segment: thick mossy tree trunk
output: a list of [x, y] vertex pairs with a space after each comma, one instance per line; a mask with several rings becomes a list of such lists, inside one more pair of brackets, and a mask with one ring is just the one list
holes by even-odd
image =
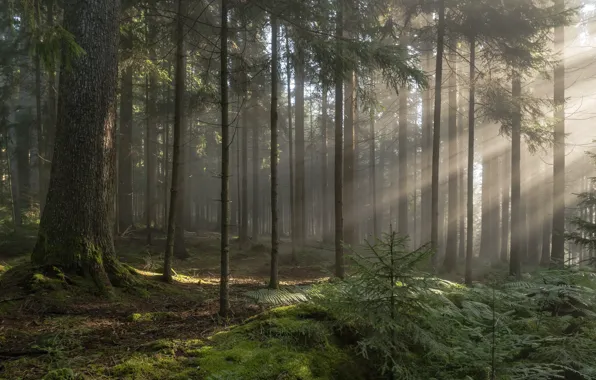
[[114, 192], [115, 156], [114, 136], [118, 46], [119, 0], [93, 0], [82, 2], [67, 0], [64, 7], [64, 25], [86, 53], [73, 59], [68, 70], [63, 65], [60, 77], [58, 117], [54, 153], [46, 206], [40, 222], [39, 235], [32, 257], [33, 264], [51, 267], [55, 266], [68, 273], [81, 274], [92, 278], [100, 288], [107, 289], [112, 285], [120, 285], [130, 279], [130, 273], [119, 264], [115, 255], [110, 218]]

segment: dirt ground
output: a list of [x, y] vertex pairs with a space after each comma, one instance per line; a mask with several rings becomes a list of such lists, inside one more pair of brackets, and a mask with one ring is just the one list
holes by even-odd
[[[145, 284], [137, 289], [117, 290], [115, 296], [109, 299], [73, 288], [55, 287], [44, 278], [34, 279], [41, 290], [32, 295], [20, 291], [0, 292], [0, 379], [39, 379], [52, 370], [68, 368], [76, 376], [93, 379], [112, 378], [129, 378], [134, 379], [153, 378], [139, 375], [121, 376], [122, 365], [129, 365], [136, 354], [162, 343], [171, 348], [170, 359], [184, 355], [190, 341], [200, 342], [217, 331], [239, 323], [263, 309], [244, 296], [246, 292], [265, 287], [268, 281], [269, 269], [269, 249], [265, 243], [243, 251], [234, 241], [231, 251], [231, 317], [225, 320], [218, 317], [219, 235], [210, 233], [201, 235], [188, 235], [187, 240], [190, 258], [183, 261], [175, 260], [173, 267], [177, 274], [174, 284], [164, 284], [159, 280], [165, 242], [162, 236], [157, 236], [152, 246], [146, 246], [143, 234], [134, 234], [116, 239], [117, 252], [120, 260], [136, 268]], [[319, 244], [314, 244], [298, 254], [298, 264], [292, 264], [290, 244], [282, 241], [280, 263], [280, 285], [299, 285], [324, 280], [332, 271], [333, 249]], [[34, 234], [0, 244], [0, 272], [27, 262], [34, 239]]]

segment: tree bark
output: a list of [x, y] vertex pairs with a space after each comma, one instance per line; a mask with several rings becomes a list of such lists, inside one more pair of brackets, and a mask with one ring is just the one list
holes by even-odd
[[321, 187], [322, 205], [321, 209], [322, 233], [324, 242], [331, 242], [330, 217], [328, 206], [329, 202], [329, 190], [328, 167], [328, 129], [327, 125], [329, 108], [328, 101], [328, 90], [327, 85], [323, 85], [322, 94], [322, 104], [321, 125], [322, 135], [321, 158]]
[[252, 134], [252, 174], [253, 178], [252, 183], [253, 190], [252, 213], [252, 244], [254, 245], [258, 244], [259, 238], [259, 186], [259, 172], [260, 168], [259, 157], [259, 139], [258, 122], [253, 121]]
[[228, 7], [228, 0], [222, 0], [221, 7], [220, 66], [221, 115], [222, 141], [222, 149], [221, 198], [221, 247], [220, 278], [220, 307], [219, 314], [223, 316], [227, 316], [230, 308], [229, 293], [229, 222], [230, 218], [229, 201], [230, 153], [230, 143], [228, 113]]
[[519, 278], [521, 274], [521, 259], [524, 255], [522, 251], [520, 231], [521, 225], [521, 182], [520, 167], [521, 153], [521, 110], [519, 106], [519, 102], [521, 95], [521, 80], [519, 72], [513, 72], [512, 93], [516, 109], [513, 117], [512, 130], [511, 169], [511, 233], [510, 256], [510, 274]]
[[[399, 108], [398, 121], [399, 125], [398, 134], [398, 207], [398, 218], [397, 231], [400, 236], [408, 236], [409, 195], [408, 174], [409, 133], [408, 128], [408, 103], [409, 93], [407, 83], [401, 90], [399, 94]], [[407, 49], [408, 42], [406, 37], [404, 44]]]
[[295, 114], [295, 156], [296, 154], [295, 183], [296, 188], [295, 195], [295, 208], [296, 216], [295, 220], [296, 226], [295, 237], [297, 245], [300, 250], [304, 248], [306, 236], [306, 206], [305, 183], [306, 179], [305, 168], [305, 102], [304, 98], [305, 70], [304, 53], [298, 50], [298, 55], [296, 63], [295, 94], [296, 99]]
[[176, 46], [175, 83], [174, 116], [174, 123], [173, 150], [170, 198], [166, 244], [166, 250], [164, 258], [164, 280], [168, 282], [172, 282], [172, 260], [175, 252], [176, 228], [183, 229], [179, 225], [178, 206], [180, 194], [179, 190], [181, 183], [179, 178], [182, 171], [180, 163], [181, 157], [182, 132], [184, 95], [185, 89], [185, 63], [184, 40], [184, 24], [185, 4], [186, 0], [178, 0], [178, 13], [176, 27]]
[[509, 253], [509, 248], [510, 206], [510, 185], [511, 181], [510, 177], [511, 161], [511, 154], [509, 149], [506, 149], [501, 158], [502, 159], [501, 196], [501, 201], [502, 205], [501, 212], [501, 245], [500, 260], [503, 262], [507, 262]]
[[457, 54], [456, 50], [457, 41], [453, 41], [450, 54], [450, 60], [451, 70], [449, 78], [449, 101], [448, 124], [448, 150], [449, 154], [448, 159], [449, 170], [448, 177], [448, 224], [447, 229], [446, 252], [444, 264], [445, 271], [449, 273], [455, 270], [457, 265], [457, 256], [458, 252], [457, 247], [458, 242], [457, 235], [459, 214], [458, 173], [457, 118]]
[[[421, 193], [421, 220], [422, 226], [421, 237], [423, 242], [429, 242], [431, 237], [431, 206], [432, 202], [431, 189], [432, 178], [431, 169], [433, 143], [432, 138], [432, 132], [433, 128], [431, 115], [432, 109], [432, 89], [430, 88], [424, 91], [422, 107], [422, 165], [421, 182], [422, 186]], [[426, 71], [431, 71], [432, 65], [432, 47], [428, 45], [425, 54]], [[382, 169], [384, 165], [380, 165]]]
[[297, 263], [296, 248], [296, 227], [295, 192], [294, 163], [294, 147], [292, 123], [292, 112], [291, 89], [291, 72], [290, 49], [287, 26], [286, 28], [286, 41], [285, 39], [287, 58], [286, 64], [287, 72], [287, 86], [288, 108], [288, 120], [289, 158], [288, 162], [289, 166], [290, 208], [290, 230], [291, 248], [292, 262]]
[[[156, 169], [157, 143], [157, 126], [156, 122], [158, 117], [157, 100], [159, 81], [157, 73], [153, 70], [149, 75], [147, 86], [147, 102], [146, 106], [147, 110], [146, 133], [145, 150], [146, 148], [146, 180], [145, 205], [147, 237], [147, 244], [152, 245], [152, 227], [157, 223], [155, 210], [156, 198], [153, 189], [157, 188], [157, 173]], [[153, 46], [157, 37], [157, 31], [155, 23], [148, 23], [148, 38], [150, 49], [150, 58], [153, 62], [157, 62], [156, 52]]]
[[278, 230], [278, 196], [277, 192], [278, 184], [278, 137], [277, 125], [278, 119], [278, 58], [278, 28], [276, 16], [271, 15], [271, 46], [272, 51], [271, 68], [271, 144], [271, 161], [270, 165], [271, 171], [271, 242], [272, 246], [271, 251], [270, 276], [269, 288], [275, 289], [279, 288], [278, 267], [279, 243]]
[[440, 134], [441, 124], [441, 98], [444, 44], [445, 24], [445, 0], [440, 0], [439, 9], [439, 20], [437, 42], [436, 73], [435, 78], [435, 106], [434, 111], [433, 134], [432, 166], [431, 213], [431, 243], [435, 251], [433, 257], [433, 267], [436, 271], [438, 255], [437, 251], [439, 240], [439, 171], [440, 157], [440, 146], [441, 138]]
[[[556, 66], [554, 72], [554, 92], [555, 112], [556, 126], [555, 124], [553, 159], [554, 157], [553, 175], [554, 177], [552, 203], [553, 208], [552, 235], [552, 250], [551, 255], [552, 265], [556, 267], [563, 267], [565, 258], [564, 244], [565, 214], [565, 107], [565, 74], [564, 55]], [[555, 27], [555, 51], [564, 54], [564, 47], [565, 39], [564, 26]], [[563, 0], [556, 0], [555, 5], [557, 12], [563, 12], [565, 6]]]
[[60, 78], [59, 111], [54, 156], [46, 206], [40, 222], [38, 239], [32, 255], [32, 263], [50, 268], [55, 266], [68, 273], [77, 273], [91, 277], [101, 289], [108, 290], [111, 285], [119, 285], [130, 280], [130, 273], [118, 261], [115, 255], [110, 221], [113, 198], [115, 165], [114, 132], [117, 72], [118, 33], [120, 5], [118, 0], [106, 1], [97, 0], [82, 2], [67, 0], [64, 6], [64, 28], [71, 33], [86, 53], [72, 60], [70, 68], [62, 67]]
[[[241, 247], [245, 247], [248, 241], [248, 122], [246, 106], [241, 112], [242, 133], [241, 156], [241, 206], [240, 239]], [[248, 96], [247, 85], [248, 79], [245, 68], [242, 68], [241, 80], [242, 82], [242, 88], [245, 104]]]
[[187, 103], [186, 98], [186, 59], [185, 40], [186, 26], [185, 24], [188, 11], [188, 0], [179, 0], [179, 6], [178, 12], [180, 16], [177, 23], [178, 32], [183, 36], [178, 38], [177, 44], [182, 44], [177, 48], [176, 77], [176, 97], [174, 123], [176, 123], [176, 117], [178, 117], [179, 129], [179, 145], [178, 174], [176, 184], [177, 196], [176, 203], [170, 203], [176, 207], [175, 215], [176, 221], [176, 228], [174, 231], [174, 256], [179, 259], [185, 259], [189, 257], [184, 237], [185, 225], [185, 209], [187, 178], [186, 173], [187, 157], [185, 147], [188, 143], [188, 126], [185, 108]]
[[469, 79], [470, 77], [468, 117], [468, 142], [467, 175], [467, 222], [465, 276], [465, 283], [472, 286], [472, 269], [474, 249], [474, 176], [474, 161], [475, 127], [475, 86], [476, 42], [474, 37], [471, 37], [469, 42], [470, 50]]
[[[133, 166], [132, 159], [133, 151], [132, 144], [133, 134], [132, 130], [133, 116], [133, 70], [130, 62], [126, 62], [126, 67], [123, 70], [121, 82], [120, 107], [120, 129], [118, 146], [119, 150], [118, 159], [118, 174], [119, 178], [118, 191], [118, 220], [119, 232], [122, 233], [134, 223], [133, 218]], [[132, 31], [127, 30], [122, 41], [123, 54], [121, 60], [126, 61], [132, 59], [133, 39]]]
[[[343, 137], [342, 119], [343, 111], [343, 77], [341, 69], [342, 63], [339, 58], [337, 63], [335, 77], [335, 147], [334, 180], [335, 212], [335, 276], [339, 278], [343, 278], [345, 274], [343, 244], [343, 180], [342, 176], [343, 156], [343, 149], [342, 145]], [[343, 34], [343, 7], [342, 0], [338, 0], [339, 5], [337, 14], [336, 29], [336, 38], [341, 38]]]

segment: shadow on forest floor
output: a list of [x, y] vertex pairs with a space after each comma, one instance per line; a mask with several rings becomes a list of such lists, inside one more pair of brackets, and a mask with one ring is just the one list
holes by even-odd
[[[187, 242], [190, 258], [186, 260], [175, 260], [173, 266], [177, 274], [173, 284], [164, 284], [157, 279], [162, 267], [165, 240], [163, 236], [156, 235], [151, 246], [146, 246], [144, 237], [138, 233], [116, 239], [116, 249], [120, 260], [136, 268], [143, 277], [142, 286], [134, 289], [118, 289], [111, 299], [102, 298], [85, 289], [60, 283], [56, 286], [55, 280], [31, 272], [26, 286], [12, 286], [2, 274], [12, 267], [24, 267], [34, 243], [35, 234], [15, 234], [5, 238], [0, 246], [0, 379], [40, 379], [49, 371], [67, 369], [62, 379], [87, 378], [91, 379], [112, 378], [151, 379], [163, 376], [158, 374], [134, 375], [122, 375], [117, 369], [159, 342], [178, 342], [175, 349], [168, 358], [186, 357], [184, 350], [189, 344], [195, 348], [206, 338], [263, 310], [243, 297], [244, 292], [265, 287], [269, 272], [269, 249], [261, 244], [243, 252], [235, 242], [231, 248], [231, 297], [232, 315], [228, 320], [218, 318], [219, 236], [212, 233], [188, 236]], [[282, 284], [306, 284], [321, 280], [329, 276], [332, 266], [333, 250], [322, 246], [311, 247], [299, 253], [297, 265], [291, 264], [291, 248], [287, 242], [282, 244], [280, 262], [280, 279]]]

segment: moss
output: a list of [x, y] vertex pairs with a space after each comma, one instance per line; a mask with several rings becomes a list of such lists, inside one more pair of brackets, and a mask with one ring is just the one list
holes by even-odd
[[178, 320], [181, 318], [178, 314], [171, 312], [152, 312], [148, 313], [133, 313], [130, 317], [131, 322], [146, 322], [165, 321]]
[[162, 354], [146, 355], [137, 354], [120, 364], [112, 368], [110, 375], [111, 378], [116, 378], [126, 380], [164, 380], [166, 379], [171, 380], [194, 379], [200, 378], [197, 366], [196, 359], [192, 358], [167, 356]]
[[199, 363], [202, 375], [217, 378], [224, 375], [229, 378], [264, 380], [283, 378], [300, 380], [331, 379], [360, 379], [365, 377], [354, 364], [354, 353], [347, 347], [340, 346], [334, 338], [332, 324], [328, 322], [307, 318], [318, 310], [307, 306], [291, 306], [275, 309], [251, 320], [247, 324], [216, 334], [211, 338], [210, 345], [199, 349]]
[[75, 373], [72, 369], [68, 368], [62, 368], [54, 370], [53, 370], [49, 372], [44, 376], [42, 380], [78, 380], [83, 378]]

